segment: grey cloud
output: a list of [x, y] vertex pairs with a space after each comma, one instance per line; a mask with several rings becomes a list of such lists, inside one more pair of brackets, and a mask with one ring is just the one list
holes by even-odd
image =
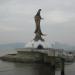
[[[4, 30], [5, 28], [9, 30], [10, 31], [5, 30], [7, 31], [1, 30], [0, 35], [1, 37], [5, 37], [6, 35], [6, 40], [5, 38], [1, 38], [0, 41], [3, 42], [11, 42], [20, 41], [18, 40], [23, 41], [28, 41], [32, 39], [30, 36], [34, 37], [33, 36], [35, 27], [34, 16], [39, 8], [43, 9], [42, 10], [41, 15], [44, 19], [41, 23], [42, 30], [47, 33], [49, 37], [48, 40], [54, 40], [59, 41], [59, 40], [66, 43], [70, 43], [70, 42], [72, 43], [74, 39], [75, 36], [74, 35], [75, 30], [74, 29], [75, 25], [74, 27], [75, 21], [75, 0], [0, 0], [0, 28], [2, 27]], [[10, 36], [12, 33], [13, 38]], [[71, 37], [69, 38], [67, 40], [67, 37]], [[10, 40], [7, 38], [10, 37]], [[73, 40], [69, 40], [72, 39], [73, 39]], [[75, 45], [75, 42], [74, 43]]]
[[12, 0], [0, 0], [0, 5], [5, 4], [11, 1]]

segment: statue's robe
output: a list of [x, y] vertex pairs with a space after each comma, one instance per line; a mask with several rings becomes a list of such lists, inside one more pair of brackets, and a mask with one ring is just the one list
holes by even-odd
[[41, 32], [40, 22], [42, 18], [41, 19], [40, 12], [42, 10], [39, 9], [37, 13], [34, 18], [35, 18], [36, 27], [35, 32], [36, 35], [34, 39], [36, 41], [40, 40], [43, 41], [45, 40], [40, 36], [44, 34]]
[[35, 16], [35, 20], [36, 26], [35, 33], [40, 33], [38, 34], [43, 35], [42, 31], [41, 33], [40, 21], [41, 21], [40, 10]]

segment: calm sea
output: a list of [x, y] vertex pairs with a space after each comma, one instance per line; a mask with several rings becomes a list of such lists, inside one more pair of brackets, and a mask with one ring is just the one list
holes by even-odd
[[[15, 63], [3, 61], [0, 60], [0, 75], [49, 75], [49, 70], [50, 72], [49, 66], [42, 64], [29, 64], [25, 63], [27, 64], [23, 63]], [[75, 63], [71, 63], [73, 64], [66, 65], [65, 68], [65, 75], [75, 75]], [[11, 53], [15, 53], [17, 51], [13, 50], [0, 50], [0, 56], [10, 53], [11, 55]], [[60, 70], [58, 71], [56, 71], [56, 75], [60, 75]]]

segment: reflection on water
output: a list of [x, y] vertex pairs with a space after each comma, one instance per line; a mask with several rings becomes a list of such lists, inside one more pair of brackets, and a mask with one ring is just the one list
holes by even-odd
[[18, 63], [12, 63], [0, 61], [0, 75], [50, 75], [50, 70], [48, 65], [42, 64], [32, 64]]
[[[31, 63], [33, 64], [21, 63], [14, 63], [10, 62], [0, 61], [0, 75], [50, 75], [50, 69], [49, 65], [45, 64], [35, 64]], [[75, 63], [68, 65], [65, 66], [65, 75], [75, 75]], [[0, 56], [5, 55], [3, 54], [13, 53], [17, 51], [3, 50], [1, 51], [0, 49]], [[61, 71], [56, 71], [56, 75], [61, 75], [60, 72]]]
[[[71, 63], [67, 65], [65, 65], [65, 75], [75, 75], [75, 62], [73, 63]], [[62, 71], [56, 71], [56, 75], [61, 75], [60, 72]]]
[[[0, 75], [50, 75], [50, 70], [49, 65], [41, 64], [35, 64], [31, 63], [33, 64], [21, 63], [14, 63], [10, 62], [0, 61]], [[11, 53], [15, 53], [17, 51], [13, 50], [0, 50], [0, 56]]]
[[[19, 64], [15, 64], [15, 66], [17, 69], [16, 68], [17, 72], [18, 73], [18, 71], [20, 71], [27, 75], [50, 75], [49, 71], [50, 72], [49, 66], [48, 66], [44, 64], [23, 64], [17, 63]], [[19, 75], [19, 74], [16, 74], [18, 75]]]

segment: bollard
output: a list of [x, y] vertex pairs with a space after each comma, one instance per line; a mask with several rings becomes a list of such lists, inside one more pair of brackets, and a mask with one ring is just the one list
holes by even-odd
[[54, 75], [55, 75], [55, 64], [47, 63], [49, 64], [45, 64], [49, 67], [49, 73], [47, 74]]
[[64, 65], [65, 61], [64, 58], [61, 58], [61, 75], [65, 75], [64, 70], [64, 69], [65, 63]]
[[51, 75], [55, 75], [55, 65], [54, 63], [51, 67]]

